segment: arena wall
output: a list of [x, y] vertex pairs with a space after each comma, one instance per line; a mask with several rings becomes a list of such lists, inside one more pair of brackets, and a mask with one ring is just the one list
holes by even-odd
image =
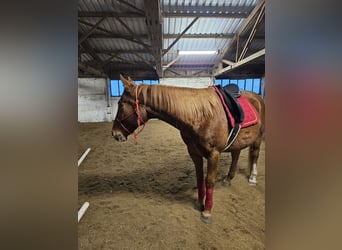
[[107, 97], [108, 93], [107, 89], [107, 79], [101, 78], [78, 78], [78, 122], [94, 122], [113, 121], [113, 111], [117, 111], [112, 108], [116, 108], [118, 98], [111, 97]]
[[[78, 78], [78, 122], [111, 122], [115, 117], [117, 110], [117, 103], [120, 97], [111, 97], [108, 91], [107, 83], [108, 79], [102, 78]], [[209, 77], [204, 77], [192, 78], [187, 77], [187, 78], [160, 78], [160, 84], [172, 86], [189, 87], [194, 87], [201, 88], [209, 86], [213, 83], [213, 78]]]

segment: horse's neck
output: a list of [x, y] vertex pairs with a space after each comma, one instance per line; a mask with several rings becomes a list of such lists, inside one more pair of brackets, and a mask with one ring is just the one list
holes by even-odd
[[173, 91], [168, 92], [166, 96], [165, 91], [168, 91], [168, 87], [158, 88], [158, 86], [151, 85], [147, 88], [151, 88], [146, 94], [145, 105], [146, 105], [149, 118], [157, 118], [166, 122], [178, 128], [182, 125], [190, 125], [191, 122], [185, 117], [179, 115], [179, 110], [185, 102], [190, 100], [183, 97], [181, 93]]

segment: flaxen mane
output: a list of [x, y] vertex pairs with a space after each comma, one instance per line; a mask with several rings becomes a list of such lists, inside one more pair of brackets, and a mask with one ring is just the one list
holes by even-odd
[[155, 107], [159, 107], [160, 109], [189, 121], [195, 119], [197, 120], [202, 118], [206, 119], [210, 119], [214, 117], [217, 112], [218, 107], [220, 107], [220, 102], [212, 88], [194, 88], [178, 87], [158, 85], [149, 85], [141, 84], [139, 88], [139, 94], [142, 94], [145, 103], [148, 104], [148, 103]]

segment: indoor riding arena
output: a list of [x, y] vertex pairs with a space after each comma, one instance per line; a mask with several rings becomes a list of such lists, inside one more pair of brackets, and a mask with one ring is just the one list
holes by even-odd
[[265, 91], [265, 0], [194, 1], [162, 0], [79, 0], [78, 5], [78, 160], [78, 249], [265, 249]]

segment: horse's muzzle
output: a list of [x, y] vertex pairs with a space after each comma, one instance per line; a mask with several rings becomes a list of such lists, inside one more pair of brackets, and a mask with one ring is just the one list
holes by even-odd
[[112, 135], [114, 139], [120, 142], [124, 142], [128, 139], [126, 137], [119, 132], [120, 133], [112, 131]]

